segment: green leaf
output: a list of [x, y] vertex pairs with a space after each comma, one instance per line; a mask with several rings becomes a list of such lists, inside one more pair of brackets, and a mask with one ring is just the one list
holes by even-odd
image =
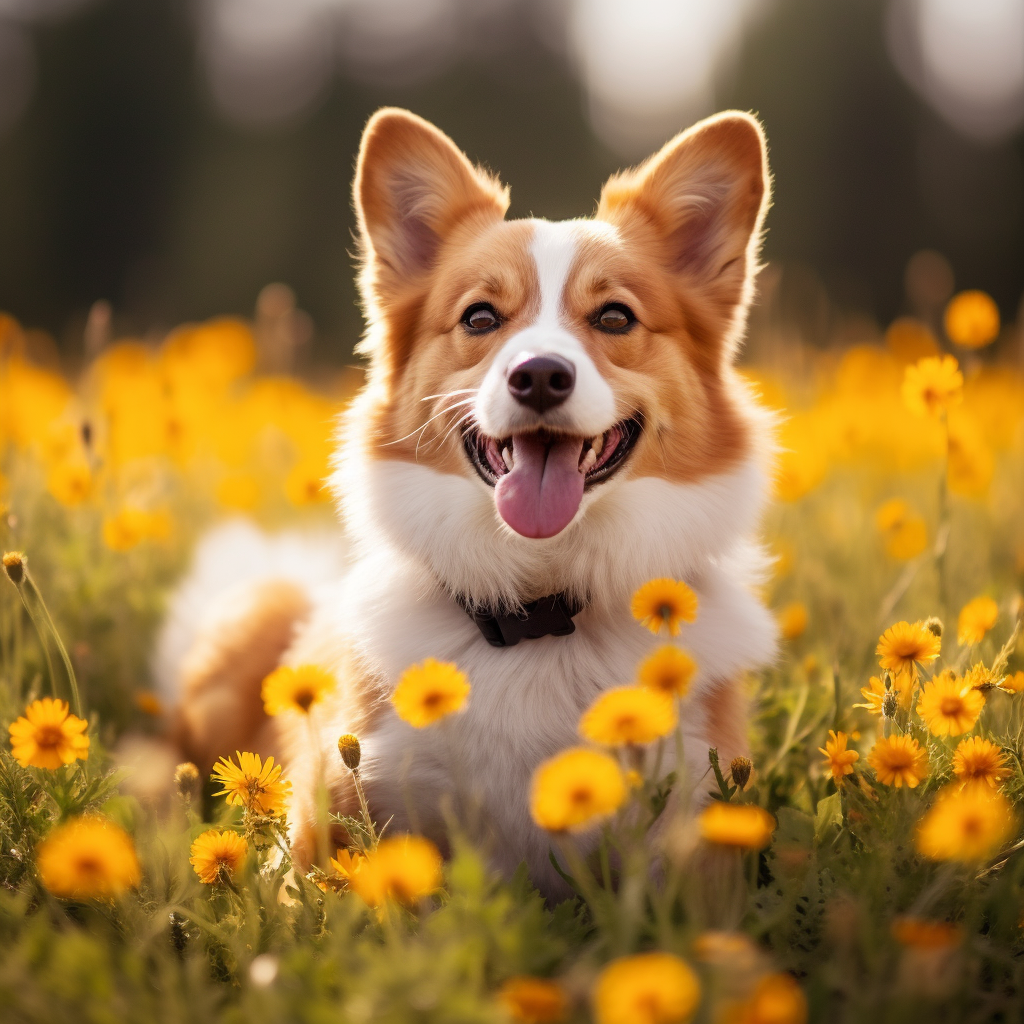
[[820, 845], [828, 837], [832, 827], [841, 828], [843, 823], [842, 805], [840, 793], [837, 792], [820, 800], [817, 805], [814, 830], [815, 842]]

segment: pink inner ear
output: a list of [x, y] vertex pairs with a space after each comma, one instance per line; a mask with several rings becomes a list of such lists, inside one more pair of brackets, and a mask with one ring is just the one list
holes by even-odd
[[440, 237], [427, 221], [439, 199], [430, 193], [430, 187], [426, 181], [407, 170], [392, 177], [391, 188], [395, 206], [395, 221], [393, 229], [393, 248], [402, 265], [398, 269], [413, 273], [429, 269], [433, 263], [440, 245]]
[[702, 276], [718, 273], [723, 263], [730, 262], [737, 254], [725, 252], [729, 241], [729, 219], [731, 212], [729, 200], [730, 189], [726, 181], [706, 181], [686, 196], [681, 203], [682, 210], [691, 210], [670, 235], [669, 244], [674, 257], [673, 269], [679, 272], [687, 272]]

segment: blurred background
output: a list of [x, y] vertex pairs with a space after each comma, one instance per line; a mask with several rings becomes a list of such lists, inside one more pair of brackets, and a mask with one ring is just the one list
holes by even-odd
[[[351, 272], [350, 180], [361, 126], [380, 104], [404, 105], [438, 124], [474, 159], [498, 171], [512, 187], [512, 214], [560, 218], [589, 214], [607, 175], [644, 156], [700, 116], [728, 106], [756, 111], [766, 124], [777, 185], [766, 248], [777, 309], [813, 344], [828, 344], [835, 325], [858, 318], [884, 325], [899, 313], [938, 311], [954, 289], [983, 288], [995, 298], [1005, 323], [1018, 320], [1024, 271], [1024, 5], [1018, 0], [435, 0], [0, 0], [0, 309], [51, 336], [72, 366], [94, 336], [160, 336], [171, 326], [220, 314], [252, 315], [257, 297], [270, 281], [289, 284], [300, 309], [306, 361], [344, 363], [361, 329]], [[290, 292], [264, 292], [264, 303], [290, 305]]]

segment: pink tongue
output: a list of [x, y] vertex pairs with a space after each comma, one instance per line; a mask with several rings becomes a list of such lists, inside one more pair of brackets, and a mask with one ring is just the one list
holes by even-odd
[[512, 450], [515, 468], [498, 480], [496, 487], [496, 506], [503, 520], [516, 532], [529, 538], [548, 538], [561, 532], [573, 518], [581, 502], [584, 489], [584, 475], [578, 468], [583, 442], [583, 438], [543, 437], [537, 434], [514, 435]]

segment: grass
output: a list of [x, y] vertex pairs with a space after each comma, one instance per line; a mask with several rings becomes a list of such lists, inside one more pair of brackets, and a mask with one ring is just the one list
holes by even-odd
[[[347, 397], [345, 382], [323, 395], [292, 379], [254, 376], [255, 345], [244, 324], [221, 320], [175, 332], [158, 350], [131, 343], [111, 347], [74, 383], [38, 364], [29, 338], [10, 320], [0, 330], [0, 543], [25, 554], [37, 591], [0, 582], [0, 723], [11, 723], [39, 696], [72, 697], [71, 676], [77, 677], [91, 743], [88, 758], [55, 770], [19, 764], [6, 741], [0, 750], [0, 1004], [5, 1022], [392, 1021], [474, 1022], [543, 1019], [542, 1007], [512, 1009], [505, 984], [519, 975], [552, 980], [567, 1020], [613, 1019], [598, 982], [610, 962], [655, 949], [677, 956], [701, 982], [697, 1021], [902, 1021], [913, 1015], [937, 1021], [1017, 1020], [1024, 1002], [1024, 855], [1021, 850], [1024, 737], [1024, 664], [1018, 632], [1024, 564], [1024, 380], [1006, 345], [960, 354], [964, 397], [943, 415], [916, 417], [903, 402], [905, 370], [937, 345], [922, 326], [902, 321], [858, 347], [820, 353], [766, 334], [755, 338], [750, 373], [766, 402], [786, 411], [778, 493], [764, 532], [778, 559], [764, 597], [779, 613], [787, 637], [779, 663], [749, 681], [754, 703], [754, 773], [741, 789], [723, 764], [698, 783], [722, 802], [759, 805], [776, 823], [770, 845], [760, 850], [695, 841], [694, 826], [665, 811], [672, 778], [648, 778], [605, 825], [602, 849], [592, 864], [575, 863], [555, 836], [551, 849], [576, 882], [577, 898], [547, 907], [523, 874], [497, 879], [453, 820], [453, 850], [439, 891], [374, 907], [336, 876], [292, 874], [279, 822], [187, 788], [182, 796], [123, 766], [125, 736], [161, 733], [164, 714], [148, 683], [148, 658], [165, 597], [202, 529], [225, 511], [249, 513], [268, 526], [330, 519], [316, 482], [326, 467], [326, 423]], [[110, 899], [62, 898], [50, 892], [36, 859], [39, 846], [63, 821], [97, 812], [130, 834], [141, 868], [140, 881]], [[941, 657], [921, 670], [913, 701], [887, 718], [860, 707], [871, 676], [883, 678], [874, 649], [884, 628], [933, 616], [942, 621]], [[977, 664], [985, 706], [966, 734], [936, 736], [915, 709], [924, 684], [944, 666], [963, 675]], [[958, 787], [953, 754], [964, 736], [986, 737], [1001, 749], [1008, 772], [988, 798], [963, 790], [970, 828], [935, 801]], [[211, 827], [244, 835], [250, 854], [236, 874], [205, 885], [188, 862], [192, 842]], [[928, 773], [915, 788], [887, 786], [867, 760], [875, 742], [906, 735], [928, 752]], [[997, 619], [977, 643], [957, 643], [959, 610], [979, 595], [995, 600]], [[828, 777], [820, 752], [831, 730], [843, 731], [860, 756], [840, 787]], [[656, 1014], [673, 981], [658, 973], [631, 1020], [689, 1019], [689, 1011]], [[939, 859], [920, 852], [919, 824], [935, 813], [953, 847]], [[372, 854], [373, 830], [350, 823]]]

